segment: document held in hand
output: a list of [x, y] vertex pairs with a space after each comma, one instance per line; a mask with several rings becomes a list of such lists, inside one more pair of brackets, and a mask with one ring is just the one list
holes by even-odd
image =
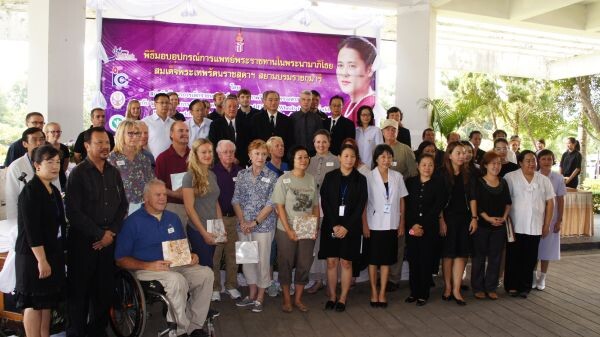
[[295, 232], [298, 239], [316, 239], [316, 236], [318, 219], [316, 216], [308, 215], [303, 216], [297, 216], [293, 218], [293, 228]]

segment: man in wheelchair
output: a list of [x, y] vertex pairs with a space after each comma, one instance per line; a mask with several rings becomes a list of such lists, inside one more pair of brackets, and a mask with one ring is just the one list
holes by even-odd
[[177, 336], [207, 336], [206, 332], [202, 329], [208, 313], [212, 291], [214, 276], [210, 268], [198, 265], [199, 259], [196, 254], [191, 254], [191, 264], [171, 267], [172, 262], [164, 260], [162, 242], [186, 239], [185, 232], [179, 218], [175, 213], [165, 210], [167, 202], [167, 196], [165, 184], [156, 178], [147, 183], [144, 189], [144, 205], [125, 220], [121, 231], [117, 239], [115, 251], [116, 264], [122, 268], [132, 270], [140, 281], [157, 280], [163, 285], [167, 297], [172, 305], [167, 316], [168, 321], [177, 323]]

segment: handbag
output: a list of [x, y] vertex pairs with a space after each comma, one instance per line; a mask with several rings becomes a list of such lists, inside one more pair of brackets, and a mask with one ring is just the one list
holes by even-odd
[[507, 241], [511, 243], [515, 241], [514, 230], [514, 229], [511, 218], [509, 217], [507, 217], [506, 225]]
[[236, 264], [251, 264], [258, 263], [259, 258], [258, 257], [258, 241], [236, 241], [235, 246]]

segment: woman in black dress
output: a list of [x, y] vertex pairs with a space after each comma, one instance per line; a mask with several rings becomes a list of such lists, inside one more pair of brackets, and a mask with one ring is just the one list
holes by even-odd
[[60, 228], [63, 234], [66, 225], [63, 204], [60, 191], [50, 183], [60, 174], [61, 160], [58, 150], [51, 145], [46, 145], [36, 149], [33, 153], [33, 163], [37, 174], [25, 186], [19, 196], [18, 207], [18, 234], [15, 247], [16, 289], [17, 307], [24, 310], [24, 324], [26, 335], [31, 337], [48, 336], [51, 318], [51, 309], [57, 306], [60, 299], [61, 290], [64, 280], [64, 260], [61, 243], [57, 237]]
[[431, 261], [433, 257], [435, 240], [439, 233], [438, 217], [447, 200], [443, 183], [439, 175], [434, 175], [435, 165], [435, 159], [432, 155], [424, 153], [417, 158], [419, 175], [406, 180], [406, 185], [408, 192], [406, 209], [407, 249], [407, 256], [409, 263], [409, 273], [410, 295], [404, 302], [411, 303], [416, 301], [417, 306], [425, 305], [428, 298], [432, 272], [432, 266]]
[[572, 188], [577, 188], [578, 182], [578, 177], [581, 171], [582, 159], [579, 142], [573, 137], [569, 137], [566, 142], [567, 151], [563, 153], [560, 163], [560, 173], [563, 175], [566, 186]]
[[509, 148], [508, 141], [504, 138], [496, 138], [494, 141], [494, 150], [499, 156], [501, 160], [502, 165], [499, 173], [499, 177], [504, 177], [504, 175], [510, 172], [518, 170], [519, 166], [515, 163], [509, 162], [507, 156]]
[[[327, 259], [327, 284], [329, 291], [329, 300], [326, 304], [325, 309], [334, 309], [340, 313], [345, 310], [347, 296], [350, 286], [352, 274], [352, 262], [360, 257], [360, 252], [362, 228], [362, 213], [367, 201], [367, 185], [366, 178], [356, 170], [358, 149], [351, 145], [342, 145], [339, 157], [340, 163], [340, 168], [326, 174], [320, 192], [324, 217], [321, 228], [321, 244], [319, 252], [319, 259]], [[336, 290], [338, 271], [338, 263], [341, 267], [341, 290], [340, 297], [336, 301]]]
[[476, 204], [470, 193], [470, 177], [465, 161], [465, 154], [463, 145], [458, 142], [453, 142], [448, 145], [444, 159], [444, 166], [442, 170], [445, 185], [449, 193], [449, 198], [439, 219], [440, 229], [440, 234], [443, 238], [442, 249], [444, 282], [445, 287], [442, 299], [450, 301], [453, 297], [458, 305], [466, 304], [460, 292], [461, 283], [467, 259], [470, 253], [470, 239], [469, 235], [474, 233], [477, 229], [477, 215]]

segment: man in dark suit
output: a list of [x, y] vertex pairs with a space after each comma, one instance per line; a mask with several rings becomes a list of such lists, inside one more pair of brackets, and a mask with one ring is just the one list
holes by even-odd
[[253, 139], [251, 137], [250, 131], [253, 127], [252, 122], [252, 118], [261, 111], [251, 106], [251, 92], [247, 89], [241, 89], [237, 95], [239, 106], [236, 117], [236, 122], [238, 134], [238, 138], [236, 144], [236, 149], [238, 149], [239, 156], [238, 158], [240, 166], [244, 167], [249, 164], [249, 160], [247, 151], [247, 147]]
[[320, 117], [315, 113], [310, 110], [310, 106], [312, 97], [311, 91], [305, 89], [300, 95], [300, 110], [292, 113], [289, 117], [293, 120], [294, 128], [294, 139], [297, 145], [301, 145], [307, 148], [310, 156], [314, 156], [316, 152], [313, 142], [313, 135], [319, 130], [323, 128], [323, 123]]
[[331, 98], [329, 104], [331, 112], [331, 118], [325, 122], [324, 127], [331, 133], [331, 141], [330, 152], [335, 155], [339, 155], [339, 153], [343, 140], [347, 138], [351, 138], [355, 139], [356, 130], [353, 122], [347, 118], [343, 117], [341, 114], [344, 102], [342, 97], [336, 95]]
[[403, 113], [399, 108], [394, 106], [387, 110], [387, 119], [392, 119], [397, 121], [399, 126], [398, 129], [397, 140], [402, 143], [410, 147], [411, 147], [411, 137], [409, 129], [402, 127]]
[[327, 122], [328, 117], [323, 111], [319, 110], [320, 100], [321, 100], [321, 96], [319, 92], [315, 90], [311, 90], [312, 97], [311, 102], [311, 111], [317, 114], [320, 118], [323, 123]]
[[273, 136], [278, 136], [283, 139], [286, 153], [288, 149], [295, 145], [293, 134], [293, 121], [287, 116], [278, 111], [280, 99], [279, 92], [268, 90], [263, 93], [263, 100], [265, 107], [265, 111], [262, 111], [253, 116], [251, 122], [253, 127], [251, 131], [251, 139], [261, 139], [266, 141]]
[[215, 120], [211, 123], [208, 139], [213, 143], [213, 148], [216, 150], [217, 145], [220, 140], [226, 139], [231, 141], [236, 144], [236, 158], [239, 160], [238, 152], [241, 150], [236, 141], [240, 138], [238, 133], [239, 127], [238, 122], [236, 117], [237, 115], [238, 104], [237, 97], [233, 95], [229, 95], [223, 102], [223, 117]]
[[[213, 96], [213, 101], [215, 108], [212, 112], [208, 114], [207, 118], [208, 118], [214, 121], [215, 120], [221, 118], [223, 114], [223, 105], [225, 97], [225, 94], [221, 92], [216, 92]], [[216, 148], [216, 143], [215, 146]]]

